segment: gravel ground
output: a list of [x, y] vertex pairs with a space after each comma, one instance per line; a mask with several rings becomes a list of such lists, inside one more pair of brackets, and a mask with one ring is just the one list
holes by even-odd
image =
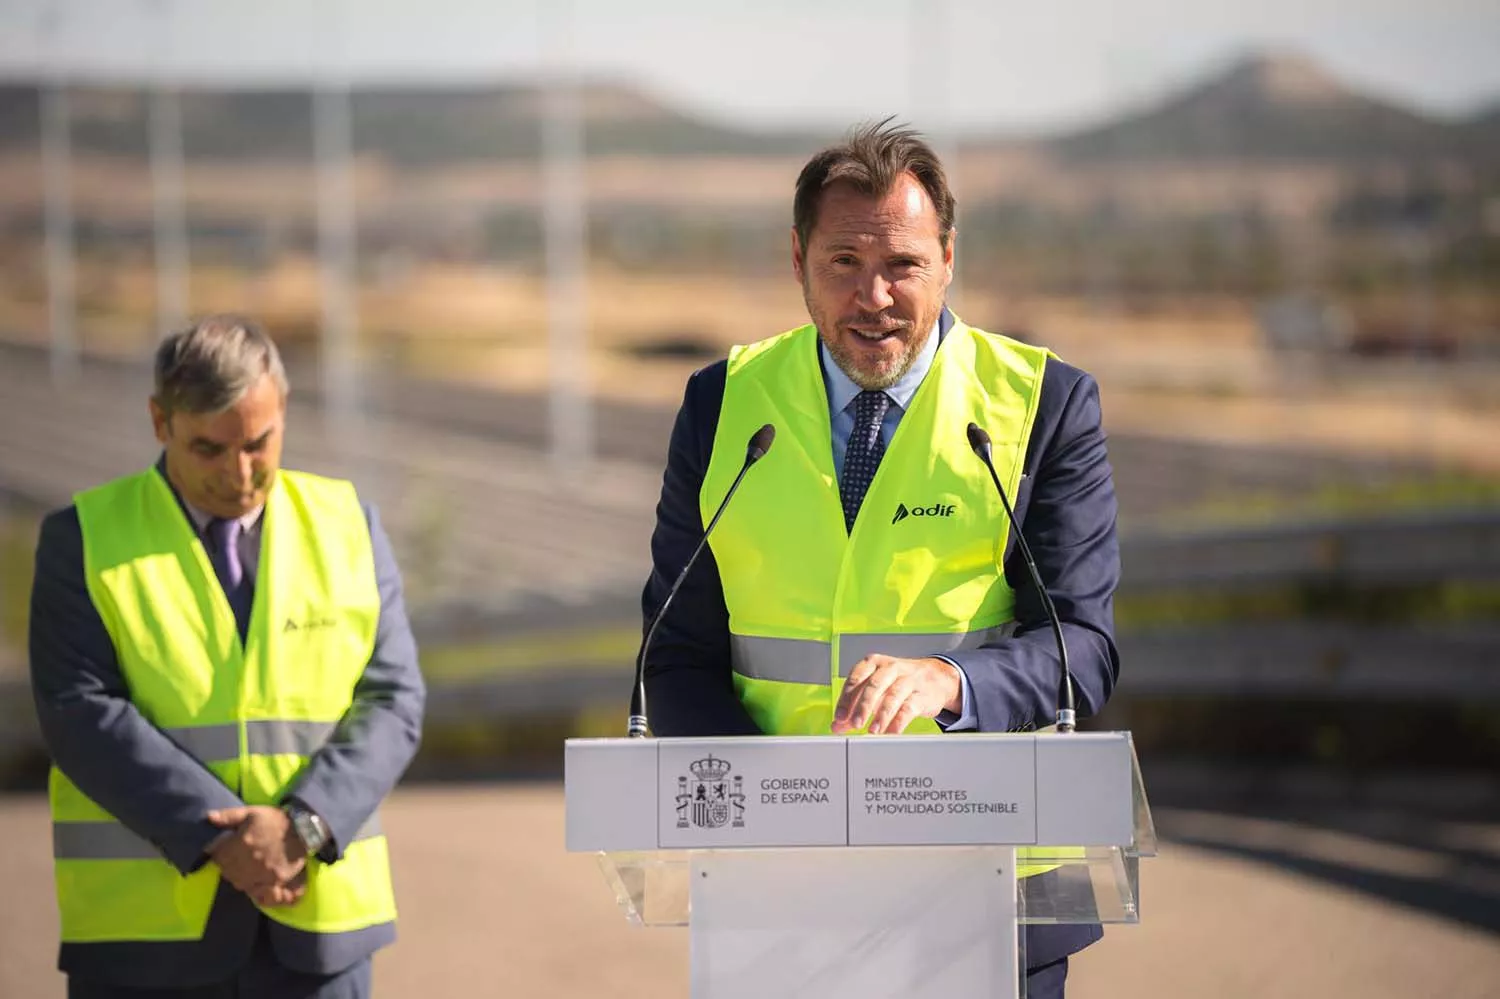
[[[1293, 873], [1289, 866], [1246, 858], [1248, 846], [1275, 847], [1278, 856], [1304, 842], [1324, 864], [1332, 857], [1352, 870], [1441, 879], [1463, 858], [1465, 885], [1494, 893], [1500, 907], [1500, 829], [1466, 826], [1460, 836], [1438, 836], [1427, 849], [1349, 833], [1310, 835], [1295, 824], [1192, 813], [1161, 813], [1158, 824], [1196, 843], [1222, 842], [1224, 849], [1167, 841], [1143, 872], [1144, 923], [1115, 929], [1074, 963], [1069, 996], [1138, 999], [1174, 996], [1238, 999], [1315, 996], [1489, 998], [1500, 995], [1500, 936], [1482, 919], [1452, 918], [1332, 880]], [[387, 805], [383, 816], [392, 839], [401, 912], [401, 940], [376, 960], [377, 996], [431, 998], [484, 996], [667, 997], [687, 995], [687, 935], [683, 930], [642, 930], [628, 926], [616, 910], [592, 857], [563, 852], [563, 801], [557, 785], [402, 788]], [[54, 969], [55, 913], [49, 869], [46, 803], [41, 797], [0, 798], [0, 840], [11, 846], [0, 861], [5, 900], [0, 910], [0, 998], [58, 999], [64, 984]]]

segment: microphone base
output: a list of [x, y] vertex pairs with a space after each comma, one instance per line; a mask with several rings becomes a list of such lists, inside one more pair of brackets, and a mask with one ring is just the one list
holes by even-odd
[[627, 733], [627, 738], [643, 738], [647, 736], [648, 732], [647, 720], [645, 716], [641, 715], [631, 715], [628, 720]]
[[1056, 729], [1057, 732], [1072, 732], [1075, 730], [1076, 718], [1076, 711], [1069, 709], [1060, 709], [1057, 714]]

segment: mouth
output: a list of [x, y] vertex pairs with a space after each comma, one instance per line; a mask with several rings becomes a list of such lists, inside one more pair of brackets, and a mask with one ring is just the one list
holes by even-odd
[[900, 325], [891, 327], [866, 327], [848, 326], [844, 327], [856, 338], [869, 343], [878, 343], [896, 336], [906, 328]]

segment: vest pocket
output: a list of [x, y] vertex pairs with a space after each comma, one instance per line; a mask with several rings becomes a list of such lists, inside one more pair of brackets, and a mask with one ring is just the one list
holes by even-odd
[[163, 859], [57, 859], [54, 864], [61, 922], [61, 940], [66, 943], [122, 941], [189, 941], [201, 939], [219, 882], [218, 870], [209, 865], [185, 877]]

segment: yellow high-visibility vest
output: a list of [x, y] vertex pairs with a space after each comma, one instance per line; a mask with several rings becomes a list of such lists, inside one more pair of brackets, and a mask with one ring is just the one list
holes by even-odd
[[[731, 351], [713, 452], [699, 497], [706, 524], [741, 468], [747, 439], [767, 421], [776, 427], [775, 445], [745, 479], [710, 540], [728, 608], [734, 687], [752, 719], [769, 735], [829, 734], [833, 709], [851, 669], [871, 652], [916, 658], [979, 646], [1012, 630], [1015, 598], [1001, 568], [1010, 526], [985, 467], [968, 446], [967, 427], [971, 420], [990, 433], [995, 468], [1009, 496], [1015, 497], [1037, 407], [1048, 351], [956, 323], [949, 331], [889, 443], [852, 528], [846, 532], [815, 327], [810, 325]], [[934, 720], [919, 718], [905, 732], [939, 732]]]
[[[140, 713], [211, 770], [248, 805], [277, 804], [344, 715], [373, 650], [380, 609], [369, 528], [351, 483], [282, 470], [266, 498], [255, 599], [244, 643], [205, 548], [161, 474], [153, 468], [77, 495], [88, 592], [112, 640], [133, 703]], [[64, 942], [197, 940], [203, 933], [220, 877], [212, 862], [184, 877], [153, 847], [104, 811], [54, 766], [49, 777], [57, 894]], [[357, 930], [391, 921], [396, 915], [386, 841], [374, 818], [355, 836], [336, 865], [309, 858], [307, 892], [297, 904], [266, 909], [267, 916], [298, 930], [327, 933]]]

